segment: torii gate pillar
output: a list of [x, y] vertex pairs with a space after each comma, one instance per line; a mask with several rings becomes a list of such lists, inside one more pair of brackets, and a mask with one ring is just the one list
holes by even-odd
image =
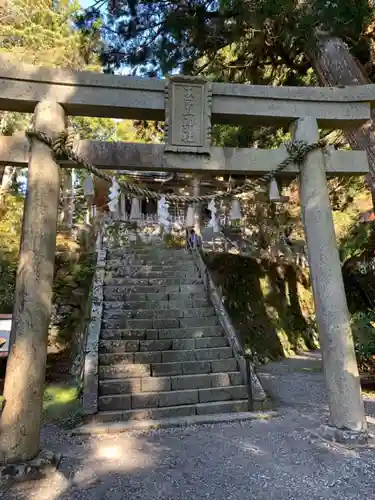
[[[33, 459], [39, 453], [39, 448], [46, 362], [48, 333], [51, 312], [52, 294], [56, 240], [57, 213], [59, 200], [60, 178], [59, 166], [50, 148], [34, 139], [31, 146], [28, 174], [28, 186], [24, 210], [20, 252], [16, 283], [11, 338], [11, 350], [8, 361], [4, 390], [5, 405], [1, 416], [0, 435], [0, 463], [22, 462]], [[52, 101], [39, 102], [35, 109], [34, 122], [36, 128], [54, 139], [66, 128], [66, 118], [64, 110], [60, 104]]]
[[[319, 331], [326, 387], [330, 412], [330, 425], [321, 428], [325, 436], [341, 441], [367, 441], [366, 422], [352, 335], [346, 298], [343, 281], [326, 179], [324, 155], [320, 149], [310, 153], [300, 169], [300, 197], [302, 217], [305, 229], [316, 314]], [[316, 119], [308, 117], [297, 119], [293, 133], [295, 140], [303, 140], [309, 143], [317, 142], [319, 135]]]

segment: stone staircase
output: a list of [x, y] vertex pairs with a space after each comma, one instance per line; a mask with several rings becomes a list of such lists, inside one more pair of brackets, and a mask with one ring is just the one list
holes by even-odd
[[95, 421], [104, 422], [171, 418], [247, 411], [247, 390], [232, 351], [207, 296], [204, 285], [196, 269], [191, 254], [185, 250], [167, 250], [160, 244], [144, 245], [108, 250], [103, 290], [104, 294], [103, 312], [99, 346], [99, 381], [98, 412], [95, 417]]

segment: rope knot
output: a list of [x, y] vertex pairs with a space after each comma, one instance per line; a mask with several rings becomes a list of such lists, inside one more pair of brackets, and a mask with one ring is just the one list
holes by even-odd
[[53, 142], [51, 147], [55, 155], [58, 157], [65, 156], [66, 158], [73, 149], [75, 137], [73, 131], [69, 130], [63, 130]]
[[309, 147], [313, 145], [308, 145], [305, 141], [295, 140], [296, 141], [291, 141], [285, 144], [288, 153], [294, 163], [301, 165], [304, 161], [308, 152], [313, 148]]

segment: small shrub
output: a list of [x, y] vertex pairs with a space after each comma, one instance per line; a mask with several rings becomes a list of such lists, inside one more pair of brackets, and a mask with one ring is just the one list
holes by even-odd
[[84, 254], [80, 256], [59, 251], [56, 255], [55, 264], [54, 293], [53, 299], [54, 307], [54, 312], [51, 326], [56, 328], [57, 332], [55, 340], [58, 345], [65, 346], [70, 343], [74, 334], [84, 318], [86, 302], [89, 296], [90, 286], [92, 280], [95, 267], [95, 261], [94, 254]]
[[13, 307], [15, 286], [17, 269], [17, 265], [16, 256], [13, 254], [0, 252], [0, 274], [1, 278], [0, 283], [0, 314], [11, 314]]
[[351, 318], [351, 322], [354, 340], [356, 356], [357, 360], [359, 372], [375, 374], [375, 311], [370, 310], [365, 312], [356, 312]]
[[0, 207], [0, 274], [1, 278], [0, 283], [0, 313], [5, 314], [12, 313], [14, 298], [14, 294], [19, 252], [20, 236], [24, 200], [22, 196], [14, 196], [7, 193], [2, 196]]

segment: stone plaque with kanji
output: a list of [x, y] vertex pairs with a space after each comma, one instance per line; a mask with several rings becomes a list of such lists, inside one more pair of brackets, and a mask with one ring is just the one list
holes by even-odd
[[196, 153], [210, 154], [211, 141], [211, 116], [212, 84], [201, 78], [187, 77], [183, 77], [179, 76], [170, 78], [167, 85], [166, 96], [166, 141], [165, 152]]

